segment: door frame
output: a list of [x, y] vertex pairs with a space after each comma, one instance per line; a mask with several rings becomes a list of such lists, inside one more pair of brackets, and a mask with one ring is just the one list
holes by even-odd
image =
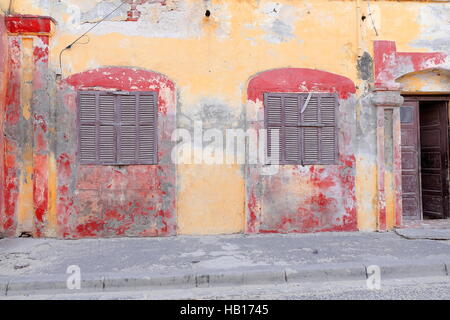
[[[420, 199], [420, 220], [424, 220], [422, 204], [422, 190], [421, 167], [421, 152], [420, 148], [421, 144], [420, 137], [420, 101], [443, 101], [447, 102], [447, 113], [449, 113], [450, 105], [450, 94], [424, 94], [422, 95], [418, 94], [402, 93], [401, 95], [403, 96], [405, 101], [418, 101], [419, 103], [417, 121], [418, 130], [417, 131], [418, 135], [417, 139], [418, 139], [419, 148], [418, 153], [418, 164], [419, 172], [418, 172]], [[449, 167], [450, 157], [450, 145], [447, 149], [447, 188], [449, 187], [450, 171]], [[448, 209], [447, 216], [443, 219], [450, 219], [450, 209]], [[409, 220], [408, 219], [403, 216], [403, 219]], [[446, 127], [449, 128], [449, 122]], [[449, 116], [449, 121], [450, 123], [450, 114]]]

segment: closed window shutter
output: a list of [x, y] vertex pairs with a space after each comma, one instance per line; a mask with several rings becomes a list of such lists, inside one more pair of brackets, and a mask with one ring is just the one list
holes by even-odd
[[124, 164], [136, 162], [137, 148], [137, 114], [137, 102], [136, 95], [132, 95], [124, 96], [119, 96], [120, 106], [119, 108], [120, 122], [119, 155], [119, 162]]
[[123, 163], [132, 163], [153, 164], [157, 163], [157, 102], [155, 93], [138, 93], [134, 95], [120, 97], [120, 137], [119, 141], [120, 149], [120, 161]]
[[[279, 142], [280, 150], [280, 164], [334, 164], [337, 159], [337, 136], [336, 119], [337, 99], [334, 94], [314, 94], [280, 93], [267, 93], [265, 96], [266, 120], [266, 127], [268, 131], [268, 154], [271, 155], [271, 144], [270, 137], [275, 129], [280, 129], [280, 138]], [[305, 109], [304, 108], [306, 102], [308, 102]]]
[[[281, 96], [277, 95], [265, 94], [265, 105], [266, 107], [265, 112], [267, 135], [267, 153], [268, 157], [272, 159], [276, 158], [281, 164], [283, 161], [283, 155], [284, 143], [282, 143], [282, 106], [283, 104]], [[278, 155], [272, 153], [278, 151]], [[278, 139], [275, 138], [278, 134]]]
[[300, 163], [301, 159], [300, 146], [301, 148], [300, 133], [299, 122], [300, 118], [299, 105], [299, 95], [288, 95], [283, 97], [284, 128], [282, 137], [283, 151], [283, 162], [287, 164], [291, 163], [296, 164]]
[[116, 162], [116, 143], [115, 120], [115, 99], [114, 95], [110, 94], [106, 94], [100, 93], [98, 98], [99, 104], [99, 109], [98, 146], [98, 159], [100, 163], [112, 163]]
[[321, 122], [323, 126], [321, 129], [321, 164], [332, 164], [336, 162], [337, 154], [337, 137], [336, 118], [337, 100], [334, 95], [322, 95], [320, 98], [320, 106]]
[[157, 117], [158, 113], [157, 106], [157, 98], [156, 93], [148, 93], [150, 94], [140, 93], [138, 101], [138, 140], [138, 149], [137, 156], [139, 162], [154, 164], [157, 164]]
[[[320, 135], [319, 122], [319, 97], [315, 96], [311, 96], [306, 108], [302, 114], [302, 121], [303, 143], [303, 164], [315, 164], [319, 163], [320, 157], [319, 146], [320, 140], [319, 133]], [[303, 109], [304, 105], [307, 100], [307, 95], [302, 95], [303, 97], [302, 105], [299, 107]]]
[[157, 95], [153, 92], [143, 92], [127, 94], [117, 94], [101, 92], [84, 91], [79, 93], [79, 155], [81, 163], [90, 164], [157, 164]]
[[112, 163], [116, 162], [116, 150], [115, 146], [116, 144], [116, 140], [115, 129], [113, 125], [99, 125], [99, 161], [102, 163]]
[[335, 164], [337, 155], [336, 120], [337, 97], [333, 94], [313, 94], [302, 116], [303, 143], [304, 147], [303, 152], [303, 164]]
[[81, 162], [93, 162], [97, 160], [96, 135], [96, 126], [92, 125], [81, 124], [80, 133], [80, 156]]
[[88, 162], [93, 162], [97, 161], [97, 128], [96, 124], [97, 116], [97, 99], [95, 93], [89, 93], [80, 93], [79, 98], [79, 119], [80, 123], [79, 138], [79, 143], [80, 161], [85, 163]]

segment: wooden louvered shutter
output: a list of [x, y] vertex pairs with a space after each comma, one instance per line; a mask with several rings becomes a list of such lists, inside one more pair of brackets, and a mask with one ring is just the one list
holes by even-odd
[[301, 145], [300, 136], [299, 120], [300, 116], [299, 103], [299, 96], [296, 94], [292, 95], [285, 95], [283, 98], [283, 118], [284, 122], [282, 140], [282, 145], [283, 163], [290, 164], [301, 164], [301, 157], [300, 149]]
[[80, 162], [86, 164], [157, 164], [157, 96], [155, 92], [142, 92], [129, 94], [86, 91], [80, 91], [79, 96], [79, 154]]
[[321, 129], [321, 147], [320, 151], [321, 157], [320, 164], [332, 164], [336, 163], [337, 159], [337, 126], [336, 116], [337, 104], [337, 100], [336, 96], [332, 95], [321, 95], [320, 100], [320, 111], [322, 128]]
[[[337, 99], [334, 94], [320, 93], [316, 94], [280, 93], [265, 93], [265, 117], [266, 127], [268, 134], [268, 154], [270, 157], [272, 144], [270, 139], [274, 130], [279, 130], [280, 136], [278, 143], [280, 152], [279, 155], [280, 164], [334, 164], [337, 160], [337, 131], [336, 122]], [[305, 109], [303, 110], [306, 102], [308, 102]]]
[[157, 164], [157, 117], [158, 113], [157, 106], [157, 95], [154, 93], [143, 93], [139, 94], [138, 105], [138, 140], [137, 161], [140, 163]]
[[[282, 97], [278, 95], [265, 94], [265, 116], [267, 135], [267, 154], [270, 159], [274, 159], [277, 158], [278, 162], [282, 164], [283, 158], [283, 151], [284, 145], [282, 142], [282, 124], [283, 126], [282, 117]], [[272, 153], [278, 152], [278, 156]], [[278, 139], [275, 138], [278, 134]]]
[[301, 124], [303, 133], [303, 164], [335, 164], [337, 156], [337, 141], [336, 116], [337, 100], [334, 94], [313, 94], [302, 116], [302, 120]]
[[[302, 160], [303, 164], [318, 164], [320, 161], [320, 148], [319, 109], [319, 98], [315, 95], [311, 97], [306, 108], [302, 114], [302, 121], [303, 143], [303, 151]], [[301, 108], [302, 108], [307, 99], [307, 95], [303, 95], [302, 103]]]
[[119, 162], [125, 164], [157, 164], [157, 112], [156, 93], [151, 92], [149, 93], [138, 93], [126, 96], [124, 95], [119, 97], [120, 105], [120, 112], [119, 157]]
[[130, 95], [122, 95], [118, 97], [119, 103], [119, 115], [120, 121], [118, 145], [119, 153], [119, 163], [124, 164], [131, 164], [136, 162], [137, 146], [137, 103], [136, 94]]
[[110, 94], [103, 93], [99, 93], [98, 98], [98, 113], [99, 119], [98, 132], [98, 161], [101, 163], [116, 163], [116, 132], [115, 128], [116, 124], [115, 109], [115, 99], [114, 95]]
[[79, 145], [80, 161], [83, 163], [91, 163], [97, 161], [97, 97], [95, 93], [89, 92], [82, 92], [79, 96]]

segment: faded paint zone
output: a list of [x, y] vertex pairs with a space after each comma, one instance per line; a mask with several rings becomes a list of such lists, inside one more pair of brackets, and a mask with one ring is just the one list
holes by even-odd
[[[172, 147], [171, 136], [176, 124], [176, 97], [174, 84], [163, 75], [149, 71], [126, 68], [111, 67], [92, 70], [70, 76], [59, 84], [58, 91], [59, 108], [57, 118], [58, 129], [57, 134], [57, 223], [58, 235], [67, 238], [133, 236], [167, 236], [176, 234], [176, 171], [170, 157]], [[103, 165], [80, 165], [77, 159], [77, 106], [76, 102], [77, 90], [103, 89], [125, 91], [156, 91], [158, 95], [158, 140], [158, 165], [107, 166]]]
[[261, 166], [248, 165], [247, 172], [247, 221], [246, 232], [251, 233], [278, 233], [301, 232], [336, 231], [352, 231], [357, 230], [355, 184], [356, 161], [354, 154], [354, 148], [356, 132], [355, 117], [355, 86], [350, 79], [338, 75], [316, 70], [295, 68], [287, 68], [262, 72], [251, 79], [248, 86], [247, 123], [249, 128], [257, 129], [264, 128], [264, 113], [263, 96], [264, 92], [330, 92], [337, 93], [339, 97], [338, 126], [339, 163], [335, 165], [287, 165], [279, 166], [279, 172], [274, 175], [262, 175]]

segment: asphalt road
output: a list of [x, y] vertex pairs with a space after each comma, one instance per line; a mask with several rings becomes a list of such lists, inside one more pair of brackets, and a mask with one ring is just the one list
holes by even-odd
[[319, 299], [368, 300], [392, 299], [397, 300], [410, 299], [417, 300], [445, 300], [450, 299], [450, 277], [427, 277], [425, 278], [390, 280], [382, 281], [380, 290], [368, 290], [365, 281], [355, 281], [320, 283], [248, 286], [167, 290], [104, 292], [95, 292], [78, 294], [75, 290], [73, 294], [52, 294], [25, 296], [0, 297], [0, 299], [66, 299], [101, 300], [105, 299], [124, 300], [145, 300], [164, 299], [174, 300], [182, 299], [217, 300], [228, 299], [232, 300], [241, 299], [248, 300], [252, 299], [313, 300]]

